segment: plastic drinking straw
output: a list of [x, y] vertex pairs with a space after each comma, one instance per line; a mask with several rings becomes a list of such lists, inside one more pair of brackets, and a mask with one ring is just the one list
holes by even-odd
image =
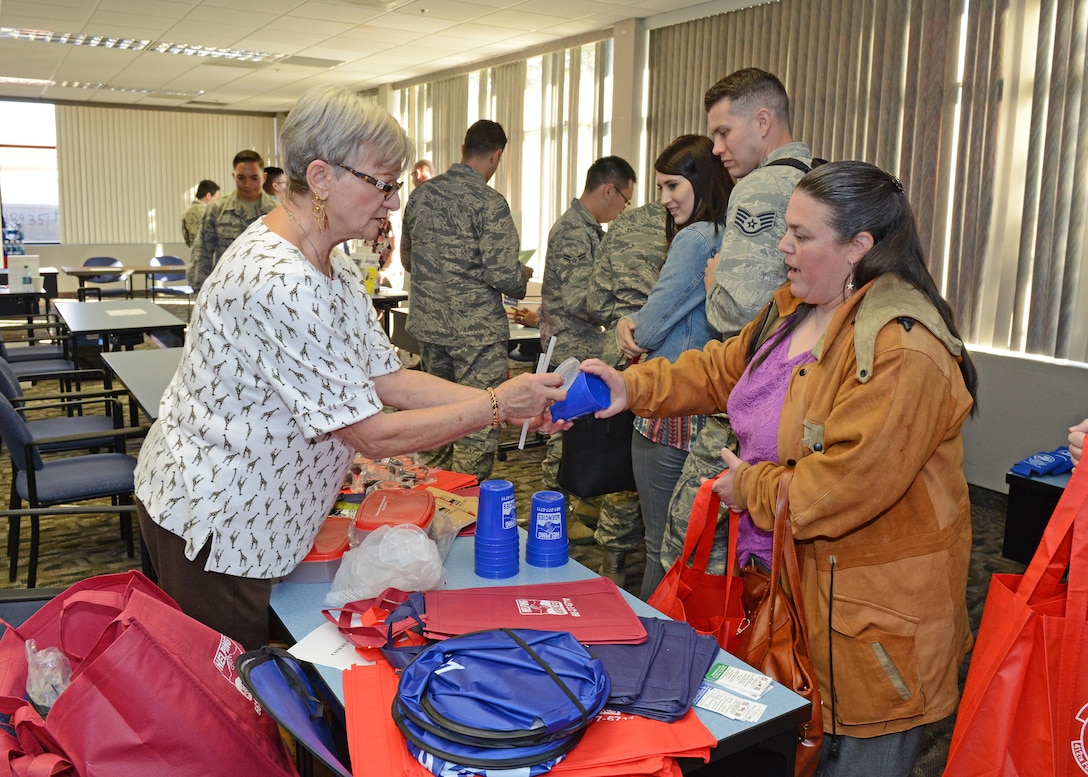
[[[549, 368], [557, 337], [553, 335], [550, 339], [546, 353], [542, 353], [538, 359], [536, 374], [546, 373]], [[518, 449], [523, 451], [525, 444], [528, 430], [531, 418], [524, 421], [519, 443]]]

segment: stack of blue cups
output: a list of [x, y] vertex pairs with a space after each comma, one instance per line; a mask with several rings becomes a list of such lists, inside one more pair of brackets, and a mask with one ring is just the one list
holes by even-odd
[[516, 504], [513, 484], [506, 480], [488, 480], [481, 483], [475, 533], [474, 570], [477, 576], [489, 579], [499, 579], [513, 576], [518, 573], [520, 552], [516, 516]]
[[528, 564], [538, 567], [556, 567], [566, 565], [569, 555], [569, 543], [566, 531], [566, 498], [558, 491], [540, 491], [533, 494], [531, 502], [531, 515], [526, 546], [526, 560]]

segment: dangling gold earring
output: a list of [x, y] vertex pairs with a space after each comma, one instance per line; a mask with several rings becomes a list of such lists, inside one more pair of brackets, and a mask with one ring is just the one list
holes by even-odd
[[325, 212], [324, 201], [318, 196], [316, 192], [312, 192], [312, 211], [318, 227], [318, 231], [322, 231], [329, 227], [329, 223], [328, 214]]

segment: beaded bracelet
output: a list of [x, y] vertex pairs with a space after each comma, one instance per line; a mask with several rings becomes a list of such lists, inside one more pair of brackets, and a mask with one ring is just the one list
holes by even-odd
[[487, 386], [486, 390], [490, 400], [492, 412], [492, 419], [491, 428], [496, 430], [502, 427], [502, 422], [500, 417], [498, 401], [496, 394], [493, 388]]

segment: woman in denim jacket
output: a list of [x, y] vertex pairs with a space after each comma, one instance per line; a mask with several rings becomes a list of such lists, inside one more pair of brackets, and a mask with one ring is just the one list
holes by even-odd
[[[656, 179], [661, 201], [667, 210], [666, 231], [668, 254], [660, 276], [642, 309], [619, 322], [617, 336], [622, 352], [629, 357], [665, 358], [672, 362], [685, 350], [702, 347], [718, 335], [706, 321], [704, 271], [707, 261], [718, 252], [725, 229], [726, 208], [733, 183], [713, 153], [711, 141], [706, 136], [684, 135], [674, 140], [655, 161]], [[632, 441], [632, 459], [645, 529], [646, 565], [640, 596], [646, 600], [663, 577], [660, 554], [670, 499], [692, 441], [702, 425], [703, 415], [658, 419], [636, 418]]]

